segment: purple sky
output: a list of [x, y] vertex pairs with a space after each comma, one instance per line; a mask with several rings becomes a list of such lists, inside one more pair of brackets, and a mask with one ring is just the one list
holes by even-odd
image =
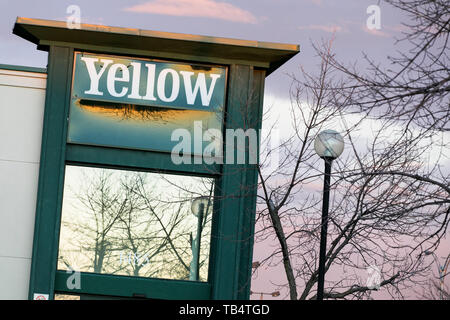
[[37, 51], [34, 45], [12, 34], [11, 30], [17, 16], [57, 20], [65, 20], [68, 15], [66, 11], [68, 6], [74, 4], [80, 6], [82, 22], [163, 31], [236, 38], [242, 39], [299, 44], [301, 49], [300, 53], [267, 79], [266, 92], [271, 94], [287, 96], [290, 81], [286, 73], [298, 74], [299, 64], [310, 70], [317, 64], [311, 44], [330, 37], [336, 31], [335, 51], [343, 61], [352, 61], [361, 57], [362, 50], [380, 61], [389, 53], [393, 53], [394, 37], [399, 36], [401, 28], [399, 16], [399, 12], [381, 3], [381, 29], [371, 33], [366, 27], [366, 21], [369, 16], [366, 12], [367, 7], [378, 2], [377, 0], [256, 0], [251, 1], [221, 0], [121, 0], [96, 1], [76, 0], [42, 0], [38, 1], [16, 0], [1, 0], [0, 5], [0, 63], [42, 67], [46, 65], [46, 53]]
[[[300, 75], [299, 65], [312, 72], [319, 62], [315, 57], [311, 43], [329, 39], [335, 31], [334, 50], [341, 61], [350, 63], [361, 58], [364, 51], [377, 61], [386, 62], [385, 56], [394, 54], [401, 46], [394, 47], [395, 39], [401, 37], [402, 26], [400, 21], [406, 21], [402, 13], [377, 0], [250, 0], [246, 1], [228, 0], [124, 0], [93, 1], [89, 0], [1, 0], [0, 5], [0, 64], [10, 64], [40, 67], [45, 67], [47, 62], [47, 52], [37, 51], [34, 45], [12, 34], [12, 29], [17, 16], [64, 21], [68, 15], [65, 11], [69, 5], [78, 5], [81, 10], [81, 22], [153, 30], [253, 40], [299, 44], [301, 52], [278, 70], [267, 78], [265, 92], [273, 99], [287, 100], [289, 91], [290, 79], [287, 74]], [[381, 9], [381, 29], [374, 32], [366, 29], [366, 21], [370, 15], [366, 13], [368, 6], [378, 4]], [[261, 270], [258, 278], [254, 283], [253, 291], [272, 291], [271, 276], [278, 277]], [[256, 248], [257, 254], [261, 248]]]

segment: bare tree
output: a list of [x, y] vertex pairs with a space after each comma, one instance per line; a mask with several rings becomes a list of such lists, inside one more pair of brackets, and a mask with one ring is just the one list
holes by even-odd
[[425, 287], [420, 295], [423, 299], [430, 300], [450, 300], [450, 290], [447, 285], [442, 288], [441, 289], [440, 280], [432, 279], [429, 284]]
[[[331, 53], [331, 43], [316, 47], [321, 63], [317, 77], [303, 72], [303, 80], [293, 79], [291, 102], [294, 134], [283, 142], [278, 149], [267, 153], [278, 152], [282, 155], [279, 168], [271, 172], [264, 172], [264, 160], [260, 169], [260, 185], [257, 242], [275, 238], [279, 245], [259, 263], [270, 267], [283, 266], [287, 281], [278, 285], [288, 289], [290, 299], [316, 299], [314, 287], [317, 283], [321, 201], [319, 161], [312, 148], [313, 139], [320, 130], [331, 124], [341, 126], [347, 145], [346, 156], [333, 162], [332, 203], [329, 218], [328, 246], [326, 256], [327, 279], [324, 298], [335, 299], [370, 298], [373, 291], [383, 289], [393, 297], [402, 299], [408, 287], [426, 286], [430, 263], [424, 257], [424, 252], [435, 249], [447, 232], [450, 210], [450, 193], [448, 168], [441, 167], [450, 146], [445, 139], [449, 121], [449, 93], [448, 45], [449, 24], [448, 5], [443, 1], [387, 1], [412, 15], [411, 31], [402, 39], [413, 43], [410, 53], [391, 60], [398, 70], [385, 70], [367, 58], [370, 67], [364, 74], [355, 67], [346, 67]], [[370, 282], [369, 271], [378, 275], [375, 285]]]
[[348, 85], [354, 92], [351, 103], [358, 109], [368, 114], [386, 119], [401, 120], [407, 125], [414, 124], [428, 130], [436, 130], [449, 131], [450, 110], [449, 105], [450, 79], [449, 66], [450, 5], [444, 0], [384, 0], [390, 5], [402, 11], [410, 21], [402, 24], [405, 28], [402, 38], [398, 39], [397, 43], [407, 43], [408, 47], [406, 51], [398, 51], [396, 57], [387, 56], [390, 62], [388, 66], [377, 63], [364, 54], [365, 61], [369, 64], [369, 69], [363, 72], [358, 65], [346, 66], [332, 58], [330, 62], [334, 67], [346, 75], [352, 80]]

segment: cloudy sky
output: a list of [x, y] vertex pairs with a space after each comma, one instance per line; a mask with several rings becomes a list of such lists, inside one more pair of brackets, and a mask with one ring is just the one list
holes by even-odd
[[[394, 47], [396, 39], [400, 38], [404, 29], [401, 22], [406, 20], [402, 13], [376, 0], [192, 0], [38, 0], [0, 0], [0, 64], [8, 64], [38, 67], [45, 67], [47, 62], [47, 52], [38, 51], [34, 45], [12, 34], [12, 29], [17, 16], [65, 21], [68, 16], [67, 9], [70, 5], [77, 5], [81, 10], [81, 22], [86, 23], [172, 32], [252, 40], [298, 44], [301, 52], [278, 70], [267, 78], [265, 92], [267, 101], [274, 104], [281, 112], [286, 111], [289, 92], [290, 79], [289, 74], [299, 76], [300, 65], [309, 71], [314, 71], [319, 62], [315, 57], [312, 44], [328, 39], [335, 33], [334, 50], [341, 61], [351, 63], [357, 61], [361, 62], [362, 53], [365, 52], [377, 61], [386, 62], [386, 56], [394, 54], [401, 46]], [[380, 29], [370, 31], [367, 27], [367, 21], [371, 14], [366, 12], [370, 5], [380, 5]], [[256, 284], [255, 290], [270, 290], [270, 280]]]
[[[78, 5], [81, 10], [81, 23], [88, 23], [153, 30], [253, 40], [299, 44], [301, 49], [299, 54], [267, 79], [266, 93], [280, 97], [287, 97], [290, 80], [287, 74], [299, 74], [299, 65], [311, 71], [318, 62], [314, 57], [311, 43], [329, 39], [334, 31], [336, 37], [334, 49], [343, 61], [353, 61], [360, 58], [363, 51], [380, 60], [394, 51], [393, 45], [396, 37], [400, 37], [402, 28], [399, 17], [399, 12], [375, 0], [204, 0], [100, 0], [96, 1], [78, 0], [1, 0], [0, 5], [0, 64], [12, 64], [42, 67], [46, 65], [47, 54], [36, 50], [35, 46], [11, 33], [16, 16], [64, 21], [68, 17], [67, 8], [71, 5]], [[374, 4], [380, 5], [381, 30], [369, 30], [365, 24], [371, 14], [367, 14], [367, 8]]]

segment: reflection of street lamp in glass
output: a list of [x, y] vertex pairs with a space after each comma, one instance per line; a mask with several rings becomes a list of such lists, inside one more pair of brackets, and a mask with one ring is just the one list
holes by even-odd
[[326, 250], [327, 224], [328, 217], [329, 197], [331, 167], [332, 161], [342, 154], [344, 147], [344, 142], [342, 136], [337, 132], [333, 130], [325, 130], [320, 132], [316, 138], [314, 144], [315, 151], [325, 162], [325, 172], [324, 183], [323, 200], [322, 215], [321, 232], [320, 245], [319, 262], [318, 279], [317, 300], [323, 300], [323, 299], [325, 268]]
[[[197, 198], [193, 200], [191, 207], [192, 212], [197, 218], [197, 229], [196, 238], [192, 240], [191, 246], [192, 250], [192, 258], [190, 266], [190, 275], [188, 279], [198, 281], [199, 279], [199, 262], [200, 252], [201, 234], [203, 226], [203, 221], [206, 212], [206, 216], [210, 206], [210, 197], [203, 196]], [[192, 232], [191, 237], [192, 239]]]
[[438, 267], [438, 271], [440, 283], [440, 300], [443, 300], [444, 282], [444, 281], [446, 274], [447, 269], [450, 263], [450, 253], [447, 257], [443, 265], [441, 265], [438, 258], [434, 252], [426, 250], [424, 253], [426, 255], [433, 255], [434, 260]]

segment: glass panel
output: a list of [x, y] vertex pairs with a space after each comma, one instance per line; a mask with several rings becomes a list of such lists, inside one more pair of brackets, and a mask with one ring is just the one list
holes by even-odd
[[226, 68], [217, 66], [207, 66], [157, 61], [110, 55], [98, 55], [77, 52], [75, 56], [75, 64], [68, 132], [68, 142], [73, 143], [171, 152], [179, 143], [179, 135], [172, 136], [175, 130], [191, 137], [200, 136], [198, 148], [194, 143], [194, 137], [189, 140], [189, 152], [200, 156], [210, 143], [201, 139], [204, 132], [212, 128], [214, 132], [222, 132], [223, 113], [225, 104]]
[[64, 193], [59, 248], [58, 269], [75, 271], [171, 279], [207, 281], [209, 255], [214, 179], [188, 176], [73, 166], [66, 166]]

